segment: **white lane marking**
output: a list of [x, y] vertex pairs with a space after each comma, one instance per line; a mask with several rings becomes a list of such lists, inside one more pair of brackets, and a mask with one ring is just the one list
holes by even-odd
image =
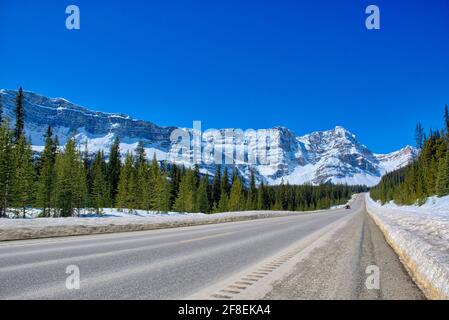
[[228, 232], [215, 235], [212, 235], [200, 237], [197, 238], [184, 240], [176, 242], [178, 244], [182, 244], [189, 243], [197, 241], [209, 239], [214, 238], [221, 236], [223, 236], [237, 233], [237, 231], [233, 232]]

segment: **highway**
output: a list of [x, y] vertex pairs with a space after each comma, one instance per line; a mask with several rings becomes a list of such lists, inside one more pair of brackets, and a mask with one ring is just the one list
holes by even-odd
[[[323, 230], [346, 220], [353, 224], [364, 223], [366, 216], [363, 197], [359, 196], [349, 210], [339, 209], [316, 213], [238, 222], [159, 230], [112, 234], [7, 242], [0, 243], [0, 299], [182, 299], [192, 297], [203, 298], [197, 294], [224, 282], [245, 270], [265, 263], [287, 249], [291, 248]], [[301, 283], [311, 286], [303, 279], [296, 284], [284, 277], [266, 298], [284, 299], [307, 298], [307, 293], [300, 290]], [[423, 298], [397, 260], [394, 271], [402, 273], [401, 277], [392, 276], [393, 285], [402, 287], [406, 294], [405, 298]], [[325, 295], [327, 289], [320, 284], [320, 294], [310, 291], [310, 298], [364, 298], [359, 294], [353, 295], [334, 290], [332, 295]], [[347, 250], [352, 259], [359, 254], [358, 260], [371, 253], [363, 249], [364, 238], [359, 236], [354, 241], [361, 244], [346, 241], [351, 248]], [[344, 248], [340, 248], [341, 254], [321, 252], [320, 264], [328, 265], [328, 269], [334, 266], [336, 260], [347, 260]], [[79, 269], [80, 289], [67, 288], [66, 281], [71, 274], [66, 273], [68, 265]], [[365, 279], [361, 277], [352, 278], [330, 277], [335, 281], [340, 281], [332, 287], [348, 286], [360, 288]], [[240, 281], [240, 286], [215, 297], [232, 298], [232, 294], [251, 286], [251, 282]], [[308, 272], [308, 277], [324, 277], [312, 271], [315, 267], [311, 265], [308, 270], [293, 268], [290, 277], [295, 277], [295, 272]], [[395, 292], [392, 296], [377, 294], [366, 298], [398, 298]], [[357, 228], [346, 228], [344, 233], [359, 232]], [[248, 290], [247, 297], [259, 298]], [[326, 262], [326, 254], [332, 254], [332, 259]], [[339, 230], [334, 237], [345, 237]], [[359, 275], [365, 271], [358, 263]], [[360, 252], [354, 253], [356, 247], [360, 247]], [[291, 255], [290, 264], [296, 258]], [[260, 277], [271, 272], [267, 270]], [[395, 285], [394, 281], [402, 282]], [[275, 269], [274, 263], [271, 270]]]

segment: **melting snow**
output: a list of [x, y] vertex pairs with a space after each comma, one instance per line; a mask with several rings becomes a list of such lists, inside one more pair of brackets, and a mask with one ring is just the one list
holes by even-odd
[[440, 198], [434, 197], [430, 197], [424, 205], [420, 206], [415, 205], [411, 206], [399, 206], [391, 202], [383, 206], [370, 198], [367, 193], [366, 199], [367, 207], [373, 217], [381, 224], [394, 242], [416, 265], [417, 272], [444, 295], [449, 299], [449, 196]]

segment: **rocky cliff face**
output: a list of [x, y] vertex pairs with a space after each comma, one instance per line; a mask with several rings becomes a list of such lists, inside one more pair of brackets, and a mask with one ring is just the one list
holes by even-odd
[[[316, 184], [329, 182], [336, 183], [375, 185], [385, 173], [406, 165], [417, 156], [417, 150], [408, 146], [398, 151], [383, 155], [374, 154], [365, 146], [358, 142], [355, 136], [344, 128], [338, 126], [332, 130], [317, 132], [298, 137], [292, 131], [285, 127], [243, 132], [233, 129], [222, 129], [203, 134], [199, 151], [202, 156], [200, 167], [202, 172], [213, 174], [215, 167], [213, 148], [218, 146], [219, 150], [230, 150], [232, 161], [227, 163], [228, 167], [236, 166], [242, 176], [249, 180], [250, 170], [254, 170], [257, 180], [272, 184], [288, 183], [293, 184], [311, 183]], [[179, 151], [179, 145], [170, 141], [170, 136], [177, 127], [161, 127], [147, 121], [135, 120], [124, 114], [113, 114], [92, 111], [61, 98], [49, 98], [30, 92], [25, 92], [26, 132], [30, 137], [35, 150], [40, 151], [44, 143], [43, 136], [49, 124], [63, 145], [76, 131], [77, 141], [81, 144], [87, 143], [89, 151], [94, 152], [99, 149], [103, 149], [107, 152], [115, 137], [120, 137], [122, 153], [134, 150], [139, 141], [144, 141], [149, 158], [155, 154], [159, 160], [174, 161], [190, 165], [194, 152], [190, 151], [182, 157], [176, 156]], [[4, 108], [4, 116], [10, 118], [14, 123], [14, 98], [18, 92], [9, 90], [1, 90]], [[182, 129], [187, 136], [194, 137], [193, 130]], [[224, 154], [220, 159], [225, 160]]]
[[[72, 103], [62, 98], [49, 98], [30, 92], [24, 92], [24, 100], [26, 115], [26, 131], [31, 137], [34, 145], [43, 145], [43, 134], [48, 126], [52, 126], [60, 139], [61, 143], [65, 143], [68, 137], [75, 132], [83, 133], [92, 138], [110, 135], [118, 136], [125, 141], [141, 140], [164, 149], [169, 149], [169, 140], [170, 134], [174, 127], [160, 127], [150, 122], [131, 119], [129, 116], [121, 114], [111, 114], [100, 112], [95, 112]], [[17, 92], [10, 90], [3, 90], [2, 92], [5, 116], [10, 118], [14, 123], [14, 100]]]

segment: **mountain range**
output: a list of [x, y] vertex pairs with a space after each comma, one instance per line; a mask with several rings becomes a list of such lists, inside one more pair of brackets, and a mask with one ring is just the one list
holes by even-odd
[[[389, 154], [375, 154], [357, 140], [355, 135], [339, 125], [329, 131], [319, 131], [299, 136], [287, 128], [279, 126], [269, 129], [262, 129], [247, 133], [239, 139], [226, 137], [226, 132], [235, 133], [237, 129], [222, 129], [211, 132], [206, 132], [201, 140], [201, 152], [205, 160], [209, 155], [203, 150], [218, 143], [232, 151], [233, 156], [239, 150], [245, 150], [241, 159], [233, 159], [231, 163], [227, 162], [226, 166], [235, 167], [241, 176], [248, 181], [251, 170], [255, 173], [257, 181], [269, 184], [304, 184], [337, 183], [354, 185], [359, 184], [370, 186], [376, 185], [384, 174], [404, 166], [416, 158], [418, 151], [410, 145]], [[30, 137], [33, 148], [36, 152], [42, 151], [44, 144], [44, 134], [50, 125], [62, 146], [74, 133], [80, 146], [86, 145], [90, 153], [102, 149], [107, 153], [116, 136], [121, 140], [120, 148], [122, 153], [132, 152], [139, 142], [143, 142], [148, 158], [156, 154], [157, 159], [180, 162], [188, 166], [193, 164], [187, 159], [176, 157], [179, 148], [170, 138], [173, 133], [184, 132], [191, 137], [195, 135], [195, 130], [175, 127], [162, 127], [148, 121], [134, 119], [124, 114], [114, 114], [94, 111], [70, 102], [62, 98], [50, 98], [31, 92], [24, 92], [25, 126], [26, 135]], [[251, 136], [263, 136], [268, 134], [271, 139], [264, 147], [265, 151], [269, 150], [269, 156], [252, 162], [244, 161], [252, 149]], [[0, 90], [3, 104], [3, 116], [9, 118], [14, 124], [14, 100], [17, 94], [16, 90]], [[214, 174], [216, 164], [205, 161], [199, 163], [201, 172]], [[222, 138], [211, 140], [210, 138], [217, 135]]]

